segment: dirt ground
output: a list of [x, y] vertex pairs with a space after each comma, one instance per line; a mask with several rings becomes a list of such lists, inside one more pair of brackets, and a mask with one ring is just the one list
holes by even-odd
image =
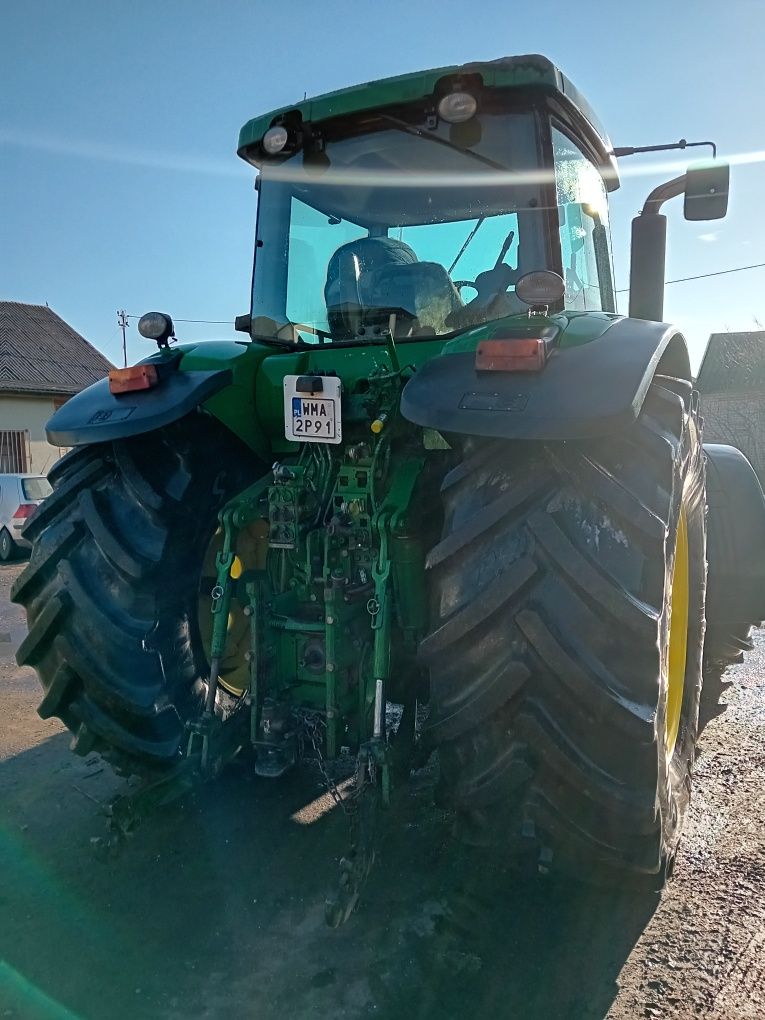
[[96, 758], [75, 758], [59, 723], [37, 718], [38, 687], [32, 672], [15, 667], [13, 652], [23, 633], [20, 612], [7, 599], [18, 565], [0, 566], [0, 1018], [19, 1020], [158, 1020], [316, 1018], [591, 1020], [649, 1018], [732, 1020], [765, 1017], [765, 633], [745, 665], [731, 671], [730, 709], [708, 729], [697, 768], [692, 813], [674, 878], [661, 898], [575, 888], [548, 880], [521, 883], [501, 860], [475, 856], [451, 842], [448, 817], [432, 806], [431, 776], [424, 775], [401, 794], [387, 821], [380, 857], [357, 914], [337, 932], [324, 927], [323, 906], [347, 838], [340, 812], [310, 813], [313, 824], [301, 824], [292, 816], [321, 794], [312, 775], [296, 775], [276, 786], [237, 771], [145, 824], [118, 859], [103, 864], [94, 858], [88, 841], [105, 830], [100, 806], [121, 786]]

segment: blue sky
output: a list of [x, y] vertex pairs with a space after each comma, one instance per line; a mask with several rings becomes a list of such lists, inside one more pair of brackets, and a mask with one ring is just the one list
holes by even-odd
[[[713, 138], [725, 156], [736, 156], [728, 219], [708, 224], [684, 223], [680, 199], [669, 206], [668, 279], [765, 261], [765, 172], [761, 104], [765, 4], [759, 0], [617, 3], [492, 0], [382, 3], [302, 0], [266, 2], [179, 0], [17, 1], [4, 4], [0, 62], [0, 298], [49, 304], [113, 360], [122, 359], [115, 309], [136, 313], [159, 307], [177, 318], [229, 320], [248, 309], [255, 207], [252, 170], [234, 155], [239, 127], [250, 117], [309, 95], [420, 68], [535, 51], [550, 56], [589, 98], [617, 145]], [[710, 332], [765, 324], [765, 269], [668, 287], [665, 316], [686, 330], [697, 363]], [[650, 188], [666, 177], [667, 158], [622, 160], [625, 181], [611, 202], [618, 287], [627, 283], [629, 223]], [[233, 336], [226, 325], [176, 324], [181, 339]], [[148, 352], [132, 323], [128, 347], [130, 361]]]

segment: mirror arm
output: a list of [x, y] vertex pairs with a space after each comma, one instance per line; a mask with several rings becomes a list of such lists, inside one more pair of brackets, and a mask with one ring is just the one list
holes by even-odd
[[660, 212], [661, 207], [665, 201], [678, 196], [684, 193], [686, 186], [686, 174], [680, 176], [657, 186], [649, 195], [646, 200], [640, 215], [656, 214]]
[[611, 155], [618, 158], [639, 154], [675, 150], [684, 150], [690, 147], [711, 147], [713, 159], [717, 159], [717, 148], [716, 143], [709, 141], [689, 142], [685, 139], [680, 139], [677, 143], [663, 144], [644, 146], [638, 146], [616, 147], [612, 150]]

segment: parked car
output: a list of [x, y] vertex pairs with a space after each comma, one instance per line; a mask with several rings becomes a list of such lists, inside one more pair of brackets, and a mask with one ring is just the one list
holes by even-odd
[[28, 550], [32, 545], [20, 535], [27, 520], [35, 511], [38, 505], [51, 493], [52, 489], [46, 477], [26, 474], [0, 474], [0, 561], [7, 562], [23, 549]]

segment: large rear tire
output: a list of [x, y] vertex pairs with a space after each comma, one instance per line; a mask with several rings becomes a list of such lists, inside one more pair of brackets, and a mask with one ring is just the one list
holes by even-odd
[[704, 623], [705, 561], [705, 473], [694, 397], [686, 381], [657, 376], [638, 421], [630, 430], [606, 439], [553, 445], [469, 440], [461, 463], [444, 479], [444, 536], [428, 557], [432, 596], [432, 628], [420, 651], [431, 672], [431, 709], [426, 734], [441, 753], [440, 798], [454, 804], [470, 838], [530, 848], [544, 868], [557, 865], [577, 873], [625, 871], [664, 875], [673, 859], [688, 804], [697, 731]]
[[12, 598], [26, 609], [29, 632], [18, 651], [17, 662], [35, 667], [45, 692], [38, 711], [43, 718], [58, 716], [74, 734], [72, 748], [82, 755], [98, 749], [128, 772], [137, 764], [160, 766], [174, 763], [181, 753], [185, 720], [198, 708], [207, 663], [197, 627], [198, 595], [202, 562], [222, 504], [263, 470], [244, 446], [214, 419], [196, 413], [156, 433], [76, 449], [65, 456], [49, 474], [54, 490], [30, 521], [24, 536], [34, 541], [30, 562], [13, 587]]

